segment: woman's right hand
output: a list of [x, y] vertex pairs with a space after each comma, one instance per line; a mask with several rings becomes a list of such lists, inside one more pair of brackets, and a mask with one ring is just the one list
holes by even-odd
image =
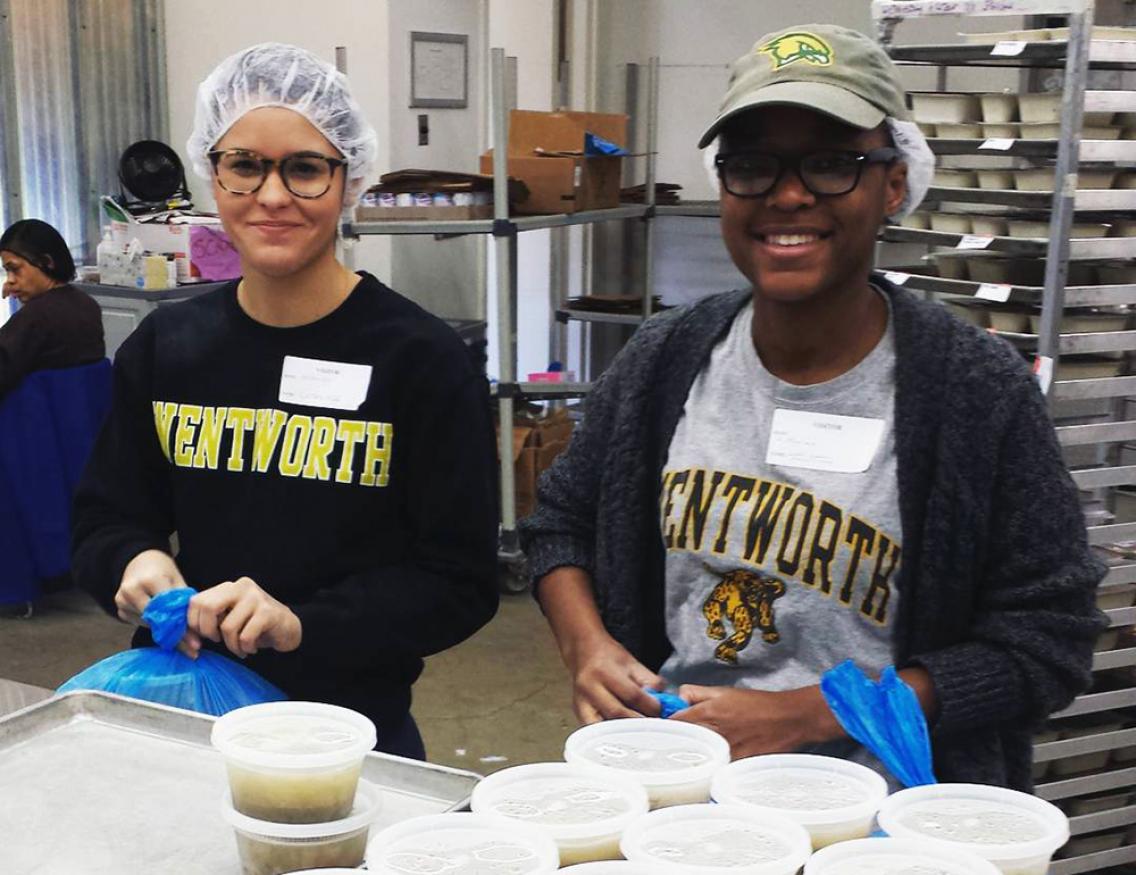
[[[114, 597], [119, 620], [135, 625], [143, 625], [142, 614], [152, 597], [157, 594], [171, 589], [188, 586], [172, 557], [160, 550], [148, 550], [140, 553], [132, 559], [125, 569], [119, 588]], [[201, 648], [200, 636], [188, 630], [177, 648], [186, 655], [195, 659]]]
[[584, 725], [611, 719], [660, 715], [659, 702], [644, 691], [644, 687], [662, 689], [665, 685], [663, 678], [648, 669], [604, 631], [582, 642], [578, 641], [562, 652], [573, 679], [573, 706], [577, 717]]

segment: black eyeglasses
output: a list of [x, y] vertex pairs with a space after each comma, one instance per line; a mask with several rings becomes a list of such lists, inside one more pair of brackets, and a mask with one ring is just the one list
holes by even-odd
[[319, 198], [331, 188], [336, 169], [349, 163], [344, 159], [329, 157], [313, 152], [299, 152], [277, 160], [270, 159], [250, 150], [228, 149], [208, 152], [218, 182], [223, 189], [231, 193], [241, 195], [254, 193], [262, 187], [273, 168], [277, 168], [286, 189], [297, 197], [308, 199]]
[[716, 155], [715, 164], [721, 184], [729, 194], [741, 198], [754, 198], [766, 195], [773, 189], [787, 169], [793, 170], [810, 193], [819, 196], [833, 196], [847, 194], [857, 187], [866, 164], [890, 163], [900, 156], [897, 149], [889, 147], [881, 147], [865, 152], [827, 150], [791, 157], [756, 151], [748, 151]]

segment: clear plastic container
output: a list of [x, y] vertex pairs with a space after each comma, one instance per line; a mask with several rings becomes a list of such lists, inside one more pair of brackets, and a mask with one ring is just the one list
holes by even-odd
[[759, 811], [779, 814], [800, 824], [809, 832], [813, 847], [819, 849], [835, 843], [870, 836], [877, 811], [888, 794], [887, 782], [883, 777], [865, 766], [837, 758], [803, 754], [781, 754], [752, 757], [735, 761], [718, 772], [712, 781], [711, 796], [715, 802], [749, 806]]
[[575, 875], [656, 875], [657, 870], [647, 865], [621, 860], [586, 863], [570, 866], [560, 870]]
[[730, 761], [729, 743], [718, 734], [700, 725], [657, 718], [629, 718], [598, 723], [582, 727], [571, 734], [565, 743], [564, 756], [568, 763], [616, 773], [637, 780], [647, 791], [651, 809], [708, 801], [712, 774]]
[[673, 872], [685, 875], [796, 875], [812, 852], [807, 830], [785, 817], [743, 806], [720, 804], [697, 804], [672, 807], [650, 813], [639, 819], [625, 831], [621, 846], [625, 859], [648, 865], [657, 873]]
[[380, 809], [381, 795], [378, 789], [360, 780], [353, 806], [345, 818], [325, 823], [280, 824], [246, 816], [235, 809], [230, 796], [226, 793], [222, 811], [224, 818], [234, 828], [243, 875], [279, 875], [305, 869], [333, 867], [348, 868], [360, 866], [364, 859], [369, 830]]
[[942, 843], [968, 851], [991, 862], [1005, 875], [1045, 875], [1054, 852], [1069, 840], [1069, 820], [1056, 806], [1027, 794], [998, 787], [970, 784], [939, 784], [903, 790], [888, 798], [880, 808], [879, 826], [893, 837], [927, 843]]
[[546, 834], [528, 825], [517, 823], [504, 824], [501, 820], [470, 813], [451, 813], [414, 818], [388, 827], [373, 838], [366, 850], [367, 871], [384, 875], [408, 875], [414, 873], [442, 873], [446, 875], [543, 875], [557, 871], [559, 860], [556, 844]]
[[528, 824], [541, 830], [557, 843], [561, 867], [591, 861], [620, 859], [619, 842], [625, 828], [648, 811], [648, 796], [642, 785], [622, 775], [608, 774], [564, 763], [545, 763], [519, 766], [499, 771], [483, 779], [472, 792], [471, 807], [475, 814]]
[[346, 708], [311, 702], [273, 702], [236, 709], [217, 719], [210, 739], [225, 759], [233, 805], [240, 814], [277, 823], [322, 823], [346, 817], [352, 807], [364, 757], [376, 744], [376, 730], [370, 719]]
[[817, 852], [806, 864], [804, 875], [998, 875], [998, 870], [993, 864], [966, 851], [946, 846], [930, 846], [924, 842], [907, 841], [891, 838], [871, 838], [838, 844]]

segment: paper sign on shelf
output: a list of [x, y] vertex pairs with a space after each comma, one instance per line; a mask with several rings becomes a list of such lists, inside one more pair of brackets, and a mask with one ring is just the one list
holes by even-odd
[[1015, 143], [1015, 139], [1011, 138], [988, 138], [978, 147], [982, 150], [1009, 151]]
[[990, 236], [974, 235], [968, 234], [962, 236], [955, 248], [961, 250], [979, 250], [988, 248], [995, 239]]
[[1033, 366], [1033, 372], [1039, 383], [1042, 393], [1047, 394], [1053, 378], [1054, 368], [1054, 358], [1046, 356], [1038, 356], [1035, 360]]
[[1024, 41], [1010, 41], [1006, 40], [997, 42], [992, 48], [990, 52], [991, 56], [1010, 57], [1018, 56], [1025, 50], [1027, 43]]
[[979, 287], [975, 294], [976, 298], [1005, 303], [1009, 300], [1012, 290], [1012, 285], [1006, 284], [1001, 284], [983, 283]]
[[896, 271], [889, 271], [884, 273], [884, 277], [890, 282], [898, 286], [904, 285], [910, 278], [910, 274]]

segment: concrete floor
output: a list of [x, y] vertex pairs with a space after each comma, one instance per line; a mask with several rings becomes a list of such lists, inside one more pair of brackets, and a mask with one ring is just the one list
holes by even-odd
[[[429, 761], [485, 773], [514, 764], [561, 759], [564, 740], [576, 725], [570, 702], [570, 686], [547, 625], [533, 599], [528, 594], [503, 596], [497, 617], [470, 640], [427, 661], [426, 670], [414, 689], [413, 711], [425, 739]], [[46, 598], [31, 619], [0, 619], [0, 677], [52, 689], [85, 667], [128, 646], [131, 629], [106, 615], [83, 593], [69, 592]]]

